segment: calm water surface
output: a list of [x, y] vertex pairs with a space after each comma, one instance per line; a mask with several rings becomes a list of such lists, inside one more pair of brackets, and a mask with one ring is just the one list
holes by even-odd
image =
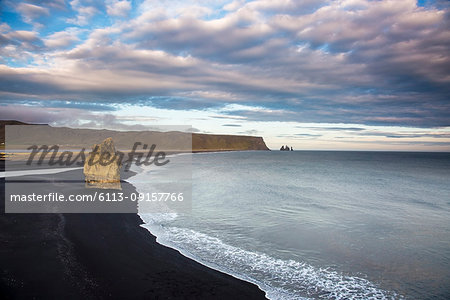
[[[334, 299], [402, 299], [449, 299], [450, 293], [450, 153], [327, 152], [285, 152], [273, 151], [269, 152], [241, 152], [196, 154], [192, 156], [193, 168], [193, 189], [192, 212], [184, 214], [163, 214], [141, 215], [150, 231], [158, 236], [158, 241], [176, 248], [205, 264], [258, 284], [273, 299], [329, 298]], [[157, 173], [144, 169], [134, 183], [140, 191], [146, 189], [164, 179], [164, 172]]]

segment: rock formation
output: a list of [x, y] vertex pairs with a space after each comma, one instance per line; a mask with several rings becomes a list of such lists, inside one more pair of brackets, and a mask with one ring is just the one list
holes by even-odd
[[92, 188], [113, 189], [121, 189], [120, 177], [121, 157], [118, 152], [116, 152], [112, 138], [107, 138], [102, 143], [94, 145], [91, 153], [86, 158], [84, 165], [84, 172], [86, 184], [86, 187]]
[[282, 145], [282, 148], [281, 146], [280, 151], [294, 151], [292, 147], [293, 146], [289, 147], [287, 144], [286, 146]]

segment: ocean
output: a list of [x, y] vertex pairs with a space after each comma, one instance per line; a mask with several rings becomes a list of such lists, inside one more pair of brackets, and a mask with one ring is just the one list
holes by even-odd
[[[140, 214], [147, 228], [156, 236], [159, 243], [178, 249], [183, 254], [211, 267], [256, 284], [265, 291], [270, 299], [449, 299], [450, 293], [450, 153], [442, 153], [296, 151], [292, 152], [268, 151], [247, 151], [239, 152], [192, 154], [192, 210], [185, 213]], [[164, 172], [155, 171], [152, 166], [139, 169], [139, 174], [129, 180], [139, 191], [148, 192], [163, 179]]]

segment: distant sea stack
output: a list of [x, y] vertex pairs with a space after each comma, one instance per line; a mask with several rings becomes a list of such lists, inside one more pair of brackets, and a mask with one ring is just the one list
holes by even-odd
[[120, 171], [121, 163], [120, 156], [116, 151], [112, 138], [107, 138], [102, 143], [94, 145], [91, 153], [87, 157], [84, 163], [84, 172], [86, 184], [86, 187], [91, 188], [114, 189], [121, 189], [120, 176]]
[[287, 144], [286, 146], [282, 145], [282, 148], [281, 146], [280, 151], [294, 151], [292, 145], [290, 148]]

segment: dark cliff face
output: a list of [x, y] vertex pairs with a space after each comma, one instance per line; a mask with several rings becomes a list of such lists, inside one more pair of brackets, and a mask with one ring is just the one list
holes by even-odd
[[[113, 138], [116, 148], [125, 150], [131, 148], [135, 142], [140, 142], [143, 144], [157, 144], [157, 149], [166, 150], [176, 150], [186, 152], [191, 151], [191, 144], [193, 152], [216, 151], [263, 150], [269, 150], [262, 137], [231, 135], [220, 135], [176, 132], [138, 131], [117, 131], [109, 130], [77, 129], [61, 127], [52, 127], [48, 126], [15, 126], [14, 131], [17, 133], [9, 136], [7, 141], [9, 145], [29, 145], [30, 143], [25, 136], [29, 137], [32, 136], [39, 137], [38, 141], [40, 145], [53, 145], [57, 143], [66, 147], [86, 147], [90, 149], [91, 146], [109, 137]], [[4, 136], [4, 125], [32, 125], [14, 121], [0, 121], [2, 132], [2, 139]]]
[[264, 141], [262, 137], [245, 136], [227, 135], [219, 135], [197, 134], [192, 134], [192, 151], [227, 151], [250, 150], [269, 150]]

